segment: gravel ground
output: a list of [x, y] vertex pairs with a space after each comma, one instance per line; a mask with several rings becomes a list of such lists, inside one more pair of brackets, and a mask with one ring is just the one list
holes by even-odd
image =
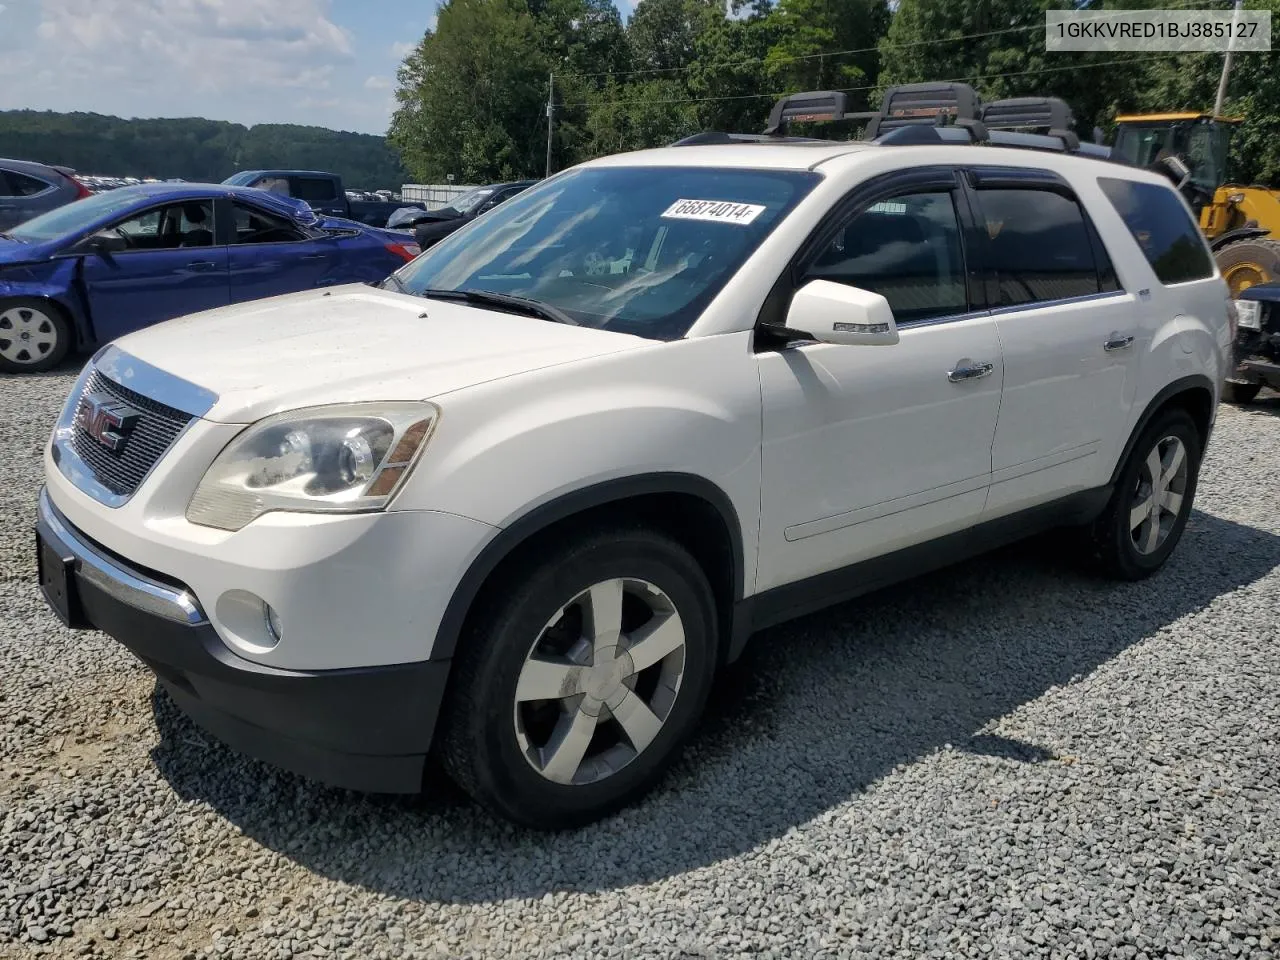
[[0, 789], [0, 956], [181, 958], [600, 957], [1274, 957], [1280, 949], [1280, 483], [1280, 397], [1222, 411], [1189, 530], [1173, 562], [1159, 577], [1137, 586], [1097, 582], [1059, 559], [1051, 537], [762, 634], [743, 664], [724, 678], [702, 735], [666, 785], [638, 807], [588, 830], [554, 837], [496, 823], [444, 788], [422, 799], [370, 798], [327, 789], [236, 756], [181, 718], [138, 665], [102, 635], [64, 631], [38, 600], [30, 544], [41, 447], [73, 374], [0, 380]]

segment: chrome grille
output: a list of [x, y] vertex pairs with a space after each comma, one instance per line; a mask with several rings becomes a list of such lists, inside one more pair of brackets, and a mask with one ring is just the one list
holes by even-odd
[[[101, 485], [114, 494], [122, 496], [131, 495], [192, 419], [191, 415], [142, 395], [111, 380], [95, 370], [88, 379], [77, 403], [70, 445]], [[104, 394], [137, 410], [140, 415], [118, 451], [113, 451], [90, 434], [85, 423], [86, 397]]]

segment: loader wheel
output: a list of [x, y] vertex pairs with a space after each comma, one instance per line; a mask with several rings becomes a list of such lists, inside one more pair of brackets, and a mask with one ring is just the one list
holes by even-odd
[[1215, 255], [1219, 268], [1228, 284], [1231, 296], [1235, 297], [1250, 287], [1280, 279], [1280, 241], [1262, 238], [1241, 240], [1230, 243], [1218, 250]]

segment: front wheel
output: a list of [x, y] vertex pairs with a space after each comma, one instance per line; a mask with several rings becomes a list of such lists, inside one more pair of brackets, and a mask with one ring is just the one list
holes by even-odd
[[486, 588], [478, 603], [484, 611], [462, 638], [442, 722], [441, 750], [445, 768], [465, 791], [496, 814], [532, 827], [554, 829], [582, 824], [600, 818], [638, 798], [658, 781], [697, 724], [709, 692], [716, 662], [716, 603], [704, 572], [685, 548], [659, 533], [641, 529], [614, 529], [583, 536], [564, 545], [530, 553]]
[[31, 298], [0, 299], [0, 372], [41, 372], [56, 366], [67, 353], [71, 345], [71, 331], [66, 319], [57, 308], [42, 300]]
[[1193, 503], [1202, 453], [1202, 441], [1192, 418], [1182, 409], [1172, 409], [1158, 415], [1142, 433], [1124, 465], [1107, 508], [1094, 524], [1093, 537], [1096, 553], [1105, 572], [1122, 580], [1140, 580], [1156, 572], [1173, 552], [1183, 532]]

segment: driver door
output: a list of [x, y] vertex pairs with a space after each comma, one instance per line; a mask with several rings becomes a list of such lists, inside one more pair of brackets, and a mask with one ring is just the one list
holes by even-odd
[[964, 237], [972, 232], [972, 219], [953, 170], [934, 168], [894, 176], [850, 197], [847, 211], [825, 228], [794, 273], [794, 288], [819, 279], [877, 292], [888, 300], [899, 328], [899, 343], [882, 346], [854, 346], [798, 341], [759, 353], [763, 409], [761, 522], [757, 589], [763, 591], [828, 573], [974, 525], [981, 517], [991, 477], [991, 453], [1001, 395], [1003, 362], [995, 324], [966, 268]]
[[213, 201], [202, 199], [154, 207], [100, 231], [82, 245], [82, 274], [91, 322], [97, 340], [102, 343], [165, 320], [229, 304], [227, 247], [214, 244]]

